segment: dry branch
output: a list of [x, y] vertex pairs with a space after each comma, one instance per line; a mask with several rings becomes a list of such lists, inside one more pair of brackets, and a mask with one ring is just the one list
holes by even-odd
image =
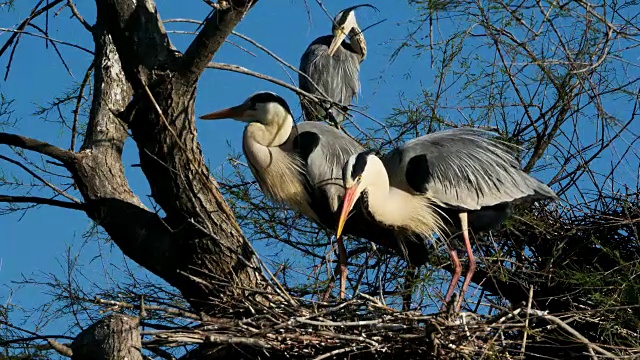
[[28, 150], [34, 151], [41, 154], [49, 156], [61, 162], [66, 165], [68, 165], [74, 160], [75, 156], [74, 152], [67, 151], [55, 146], [42, 141], [15, 134], [0, 132], [0, 144], [8, 145], [17, 147]]
[[[574, 339], [574, 344], [584, 345], [585, 351], [592, 349], [605, 357], [616, 358], [614, 354], [589, 341], [561, 319], [541, 311], [524, 307], [490, 316], [465, 313], [453, 316], [442, 313], [427, 315], [378, 308], [375, 303], [368, 300], [352, 300], [338, 304], [327, 304], [325, 308], [318, 308], [318, 304], [290, 305], [265, 307], [259, 303], [246, 298], [237, 300], [234, 310], [251, 309], [253, 315], [242, 319], [230, 319], [222, 314], [211, 314], [208, 320], [187, 327], [144, 331], [143, 348], [166, 349], [193, 344], [235, 345], [242, 348], [246, 354], [266, 352], [271, 356], [284, 355], [291, 358], [329, 358], [339, 354], [353, 359], [368, 358], [373, 354], [378, 358], [394, 358], [401, 353], [407, 358], [473, 358], [491, 355], [499, 357], [521, 355], [523, 332], [529, 332], [533, 338], [540, 336], [562, 339], [564, 332], [569, 332]], [[133, 309], [139, 305], [118, 303], [118, 307]], [[637, 350], [627, 349], [629, 354], [640, 355]], [[156, 307], [154, 311], [161, 315], [162, 307]], [[103, 301], [101, 305], [110, 305], [114, 302]], [[529, 325], [525, 325], [525, 317], [529, 318]], [[556, 325], [563, 331], [554, 331]], [[527, 351], [526, 355], [536, 355]]]
[[84, 211], [86, 209], [84, 205], [80, 203], [69, 202], [58, 200], [51, 198], [46, 198], [30, 196], [17, 196], [1, 195], [0, 193], [0, 202], [11, 203], [27, 203], [43, 205], [47, 205], [76, 210], [80, 210]]

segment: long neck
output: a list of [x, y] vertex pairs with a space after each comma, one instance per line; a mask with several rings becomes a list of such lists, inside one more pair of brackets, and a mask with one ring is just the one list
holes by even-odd
[[404, 227], [404, 222], [409, 216], [411, 212], [416, 206], [412, 206], [413, 200], [409, 194], [389, 185], [388, 179], [385, 173], [385, 178], [380, 176], [378, 181], [373, 185], [367, 186], [367, 198], [370, 212], [375, 218], [378, 221], [392, 227]]
[[287, 141], [292, 131], [293, 119], [288, 114], [283, 121], [277, 122], [280, 126], [271, 126], [258, 123], [251, 123], [245, 129], [243, 139], [243, 149], [251, 170], [264, 193], [273, 200], [283, 203], [313, 219], [317, 219], [317, 216], [309, 206], [310, 201], [304, 187], [303, 170], [303, 165], [299, 158], [291, 156], [287, 148], [291, 146]]
[[377, 173], [377, 180], [367, 187], [369, 211], [377, 221], [390, 227], [401, 228], [407, 231], [419, 233], [426, 236], [433, 236], [434, 233], [439, 234], [444, 230], [444, 226], [433, 205], [433, 203], [428, 197], [410, 194], [395, 187], [390, 187], [387, 173], [384, 169], [380, 169]]
[[245, 141], [248, 137], [258, 144], [267, 147], [276, 147], [282, 145], [288, 139], [292, 129], [293, 123], [293, 117], [287, 113], [282, 115], [284, 117], [278, 121], [270, 121], [270, 123], [266, 125], [255, 122], [248, 124], [244, 133]]
[[267, 125], [255, 122], [247, 125], [243, 135], [243, 150], [254, 172], [257, 172], [256, 177], [263, 177], [272, 172], [268, 172], [269, 169], [273, 169], [274, 159], [278, 160], [275, 165], [286, 164], [290, 163], [290, 158], [280, 148], [287, 140], [292, 130], [293, 120], [291, 116], [287, 114], [282, 121], [272, 121]]
[[355, 29], [351, 31], [350, 42], [351, 45], [357, 54], [358, 53], [360, 56], [360, 62], [362, 62], [366, 57], [367, 52], [366, 43], [365, 39], [362, 33], [359, 29], [357, 30]]

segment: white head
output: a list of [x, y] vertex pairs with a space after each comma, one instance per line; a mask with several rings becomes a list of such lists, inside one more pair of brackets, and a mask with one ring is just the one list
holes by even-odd
[[339, 12], [333, 20], [332, 32], [333, 38], [328, 51], [331, 57], [337, 50], [346, 37], [351, 34], [352, 35], [360, 32], [355, 15], [355, 9], [363, 6], [374, 7], [371, 5], [363, 4], [350, 7]]
[[411, 194], [390, 185], [389, 176], [382, 160], [370, 151], [351, 156], [343, 168], [343, 179], [345, 190], [343, 206], [338, 225], [336, 236], [340, 236], [347, 218], [355, 203], [365, 190], [368, 194], [368, 209], [378, 222], [394, 227], [399, 227], [414, 233], [430, 236], [434, 234], [443, 235], [444, 224], [435, 207], [436, 203], [429, 195]]
[[336, 236], [340, 237], [345, 223], [349, 214], [355, 203], [361, 195], [363, 191], [373, 187], [389, 188], [389, 182], [387, 173], [383, 163], [372, 151], [366, 151], [350, 157], [343, 168], [343, 180], [345, 191], [342, 210], [339, 221]]
[[244, 122], [251, 123], [255, 122], [267, 126], [275, 126], [279, 127], [286, 121], [288, 117], [292, 117], [291, 111], [286, 101], [278, 95], [272, 92], [262, 91], [254, 94], [245, 100], [242, 104], [207, 114], [200, 117], [200, 119], [207, 120], [224, 119], [228, 118]]

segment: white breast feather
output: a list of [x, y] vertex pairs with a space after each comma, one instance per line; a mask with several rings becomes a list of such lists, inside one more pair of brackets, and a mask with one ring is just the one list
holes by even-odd
[[261, 179], [260, 185], [262, 190], [268, 197], [277, 202], [285, 204], [292, 208], [317, 221], [318, 218], [314, 211], [309, 207], [310, 199], [304, 187], [305, 182], [304, 175], [304, 164], [300, 158], [294, 155], [286, 153], [278, 148], [268, 148], [272, 159], [274, 155], [273, 152], [282, 152], [277, 156], [282, 160], [276, 162], [270, 161], [268, 165], [259, 169], [255, 169], [259, 174], [254, 173], [255, 177]]

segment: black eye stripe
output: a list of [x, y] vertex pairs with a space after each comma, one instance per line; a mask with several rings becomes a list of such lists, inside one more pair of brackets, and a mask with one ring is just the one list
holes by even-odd
[[356, 180], [358, 176], [362, 175], [366, 166], [367, 162], [367, 158], [369, 154], [368, 152], [362, 152], [357, 155], [352, 168], [351, 176], [353, 180]]

